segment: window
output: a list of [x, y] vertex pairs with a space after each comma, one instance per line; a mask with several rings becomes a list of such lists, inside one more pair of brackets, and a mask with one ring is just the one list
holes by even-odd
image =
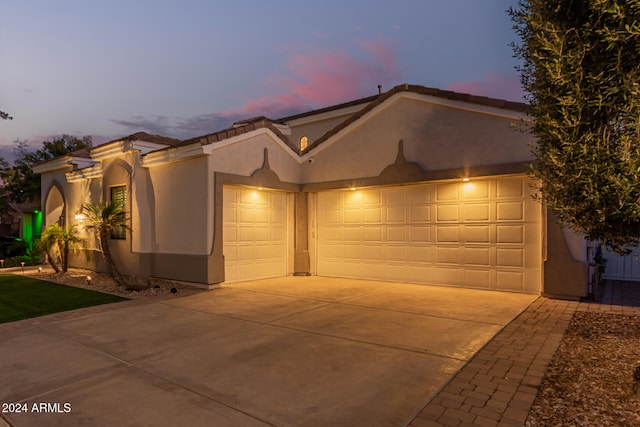
[[299, 141], [299, 145], [300, 151], [305, 151], [308, 146], [308, 137], [306, 136], [302, 136]]
[[[110, 188], [110, 197], [112, 203], [119, 203], [120, 207], [124, 210], [126, 207], [126, 198], [127, 190], [126, 186], [118, 186]], [[111, 234], [111, 239], [126, 239], [126, 228], [123, 226], [116, 226]]]

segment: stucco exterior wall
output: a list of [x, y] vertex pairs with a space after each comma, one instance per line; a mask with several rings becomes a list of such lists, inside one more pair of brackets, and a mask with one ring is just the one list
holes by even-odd
[[142, 182], [149, 192], [144, 199], [150, 214], [155, 211], [155, 222], [151, 233], [144, 242], [144, 249], [157, 253], [173, 253], [207, 255], [210, 249], [207, 245], [207, 236], [211, 234], [211, 221], [212, 213], [208, 209], [208, 201], [211, 197], [211, 188], [207, 168], [207, 160], [204, 156], [191, 159], [154, 167], [148, 169], [148, 177], [144, 176], [145, 172], [137, 179], [138, 183]]
[[291, 129], [291, 134], [290, 139], [297, 147], [302, 136], [307, 136], [309, 145], [316, 140], [342, 122], [352, 114], [344, 114], [324, 120], [311, 122], [306, 122], [303, 120], [295, 120], [290, 123]]
[[[65, 207], [68, 205], [68, 195], [69, 191], [67, 182], [64, 173], [67, 170], [71, 170], [71, 167], [65, 169], [61, 169], [42, 175], [41, 180], [41, 194], [43, 217], [43, 228], [56, 222], [60, 214], [58, 206], [60, 201], [64, 202]], [[67, 207], [65, 210], [65, 221], [69, 221], [66, 217], [69, 209]], [[53, 194], [60, 190], [60, 198], [57, 194]]]
[[403, 140], [406, 159], [419, 164], [425, 170], [442, 170], [478, 166], [513, 163], [532, 160], [531, 151], [528, 145], [532, 140], [532, 136], [517, 129], [520, 124], [517, 120], [469, 112], [410, 99], [400, 99], [391, 106], [379, 111], [343, 136], [338, 143], [324, 142], [328, 145], [312, 155], [314, 162], [302, 165], [302, 181], [308, 183], [376, 176], [395, 159], [397, 152], [397, 141]]
[[248, 176], [263, 166], [265, 147], [269, 152], [269, 166], [278, 176], [281, 181], [298, 183], [300, 179], [299, 163], [296, 155], [266, 134], [266, 132], [252, 138], [233, 144], [214, 149], [209, 157], [209, 167], [212, 172], [218, 172], [231, 173], [239, 175]]

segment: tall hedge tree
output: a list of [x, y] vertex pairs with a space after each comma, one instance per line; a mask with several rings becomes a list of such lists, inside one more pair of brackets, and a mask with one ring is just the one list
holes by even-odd
[[520, 69], [523, 88], [527, 91], [532, 115], [535, 120], [532, 131], [538, 140], [534, 150], [536, 161], [533, 173], [540, 180], [542, 197], [559, 219], [592, 240], [599, 240], [617, 252], [624, 253], [640, 240], [640, 2], [636, 0], [520, 0], [518, 6], [509, 10], [516, 31], [522, 42], [514, 44], [515, 55], [523, 61]]

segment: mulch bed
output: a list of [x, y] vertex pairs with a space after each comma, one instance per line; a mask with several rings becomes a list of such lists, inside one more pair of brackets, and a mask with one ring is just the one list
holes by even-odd
[[635, 368], [640, 365], [640, 316], [628, 316], [609, 313], [587, 312], [576, 312], [564, 337], [548, 368], [526, 423], [527, 426], [640, 426], [640, 391], [636, 395], [633, 388]]
[[[72, 268], [67, 273], [54, 273], [52, 269], [48, 267], [43, 267], [41, 272], [32, 268], [22, 272], [16, 271], [17, 274], [22, 274], [31, 276], [40, 279], [120, 296], [130, 299], [137, 299], [163, 296], [172, 294], [172, 289], [175, 289], [175, 294], [186, 295], [202, 291], [203, 290], [183, 283], [159, 279], [131, 278], [125, 278], [132, 285], [127, 288], [120, 286], [107, 274], [99, 273], [88, 270]], [[87, 281], [87, 276], [91, 276], [91, 282]]]

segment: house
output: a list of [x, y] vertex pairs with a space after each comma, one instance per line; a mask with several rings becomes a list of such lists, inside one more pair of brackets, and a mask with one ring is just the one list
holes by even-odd
[[[132, 230], [111, 240], [114, 255], [124, 274], [170, 279], [211, 287], [221, 283], [290, 275], [319, 275], [456, 286], [577, 298], [586, 295], [586, 269], [584, 240], [558, 227], [543, 205], [533, 199], [537, 188], [527, 175], [532, 158], [526, 104], [402, 84], [382, 94], [276, 120], [259, 117], [236, 123], [232, 128], [184, 141], [140, 133], [36, 165], [33, 170], [41, 174], [44, 223], [80, 224], [79, 207], [82, 202], [118, 199], [125, 202]], [[78, 255], [73, 265], [104, 269], [98, 253], [88, 261]]]

